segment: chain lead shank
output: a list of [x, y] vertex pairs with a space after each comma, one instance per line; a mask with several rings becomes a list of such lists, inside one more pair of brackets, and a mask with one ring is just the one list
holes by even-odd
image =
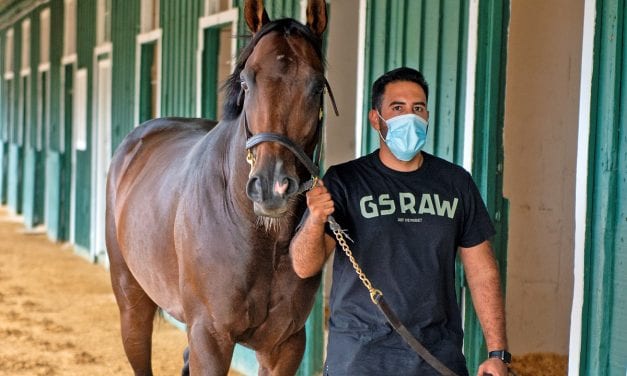
[[360, 267], [353, 255], [344, 237], [344, 233], [339, 225], [332, 216], [329, 216], [328, 220], [330, 227], [334, 234], [336, 238], [338, 243], [344, 252], [347, 256], [359, 278], [363, 284], [369, 292], [371, 300], [375, 305], [379, 305], [379, 300], [383, 295], [381, 291], [373, 287], [372, 284], [363, 271]]

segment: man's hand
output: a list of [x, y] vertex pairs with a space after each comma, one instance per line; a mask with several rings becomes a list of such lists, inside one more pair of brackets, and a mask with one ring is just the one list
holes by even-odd
[[506, 364], [502, 360], [495, 358], [489, 358], [482, 363], [478, 369], [477, 376], [508, 376], [508, 368]]
[[322, 180], [318, 180], [317, 184], [309, 191], [306, 194], [307, 205], [310, 212], [309, 215], [309, 220], [316, 225], [323, 225], [326, 223], [328, 216], [334, 212], [334, 206], [332, 198], [326, 187], [324, 185]]
[[334, 205], [330, 194], [320, 179], [317, 183], [306, 195], [307, 203], [309, 214], [304, 224], [291, 240], [290, 247], [290, 254], [292, 257], [292, 263], [295, 273], [301, 278], [308, 278], [313, 276], [319, 274], [324, 264], [335, 247], [335, 240], [330, 236], [325, 233], [325, 224], [329, 215], [334, 212]]

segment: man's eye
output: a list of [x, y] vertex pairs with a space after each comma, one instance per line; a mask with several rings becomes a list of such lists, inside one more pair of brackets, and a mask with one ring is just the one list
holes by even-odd
[[426, 109], [422, 106], [416, 106], [415, 108], [414, 106], [414, 111], [417, 112], [424, 112], [425, 110]]
[[402, 107], [400, 106], [394, 106], [391, 108], [395, 111], [399, 111], [402, 110]]

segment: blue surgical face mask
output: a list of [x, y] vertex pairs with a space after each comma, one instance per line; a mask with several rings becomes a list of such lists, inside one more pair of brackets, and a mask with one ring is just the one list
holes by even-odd
[[380, 136], [387, 145], [390, 150], [396, 158], [402, 161], [409, 161], [417, 155], [425, 144], [427, 135], [428, 125], [427, 121], [420, 117], [414, 114], [407, 114], [396, 116], [386, 120], [377, 112], [378, 116], [387, 124], [388, 130], [385, 140], [379, 131]]

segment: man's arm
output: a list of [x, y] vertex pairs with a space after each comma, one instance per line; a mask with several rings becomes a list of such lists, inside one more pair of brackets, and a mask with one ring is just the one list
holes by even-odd
[[[503, 350], [508, 350], [506, 331], [504, 303], [500, 285], [500, 279], [496, 261], [489, 241], [485, 241], [477, 246], [466, 248], [460, 248], [460, 254], [475, 309], [482, 327], [488, 351]], [[488, 359], [480, 366], [478, 375], [489, 374], [496, 376], [507, 375], [507, 367], [500, 359]]]
[[334, 210], [334, 206], [331, 196], [320, 180], [317, 185], [307, 193], [307, 204], [309, 211], [309, 215], [290, 243], [290, 252], [292, 259], [292, 264], [295, 272], [301, 278], [306, 278], [311, 277], [319, 273], [327, 259], [335, 247], [335, 241], [332, 237], [325, 233], [325, 224], [328, 216], [332, 214]]

